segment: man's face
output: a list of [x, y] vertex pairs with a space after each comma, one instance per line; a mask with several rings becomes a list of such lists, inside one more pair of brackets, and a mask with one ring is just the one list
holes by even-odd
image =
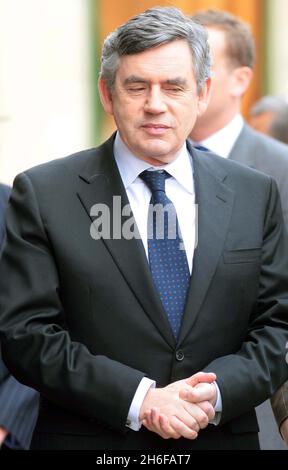
[[231, 91], [234, 85], [233, 67], [229, 61], [226, 54], [226, 39], [225, 34], [223, 31], [209, 27], [207, 29], [212, 61], [212, 76], [211, 93], [209, 105], [204, 115], [197, 120], [197, 125], [203, 124], [218, 119], [221, 114], [226, 111], [228, 114], [231, 107]]
[[105, 111], [113, 114], [117, 127], [124, 142], [133, 153], [141, 159], [155, 165], [172, 161], [188, 136], [198, 115], [205, 111], [207, 105], [209, 82], [208, 81], [199, 97], [197, 93], [197, 87], [193, 71], [192, 56], [188, 44], [183, 40], [179, 40], [136, 54], [122, 56], [117, 73], [114, 87], [111, 93], [102, 78], [99, 83], [99, 91]]

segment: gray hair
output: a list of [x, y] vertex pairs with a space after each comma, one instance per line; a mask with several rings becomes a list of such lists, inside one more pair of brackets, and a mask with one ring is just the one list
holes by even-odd
[[132, 18], [126, 23], [122, 25], [109, 35], [104, 42], [102, 54], [102, 60], [100, 76], [104, 79], [109, 89], [112, 89], [114, 84], [117, 70], [119, 66], [121, 56], [132, 54], [136, 54], [155, 47], [163, 45], [176, 40], [182, 39], [186, 40], [190, 48], [192, 56], [193, 68], [197, 84], [198, 93], [200, 93], [206, 81], [210, 75], [210, 65], [211, 65], [206, 31], [202, 26], [193, 22], [190, 18], [186, 16], [177, 8], [163, 7], [157, 7], [146, 11]]
[[264, 113], [270, 112], [277, 113], [283, 109], [288, 107], [288, 100], [283, 96], [275, 96], [267, 95], [258, 100], [253, 106], [250, 111], [250, 115], [253, 116], [257, 116]]
[[288, 103], [286, 103], [286, 108], [281, 109], [275, 116], [271, 123], [269, 132], [271, 136], [280, 141], [286, 144], [288, 144]]
[[258, 101], [255, 104], [250, 111], [250, 116], [256, 116], [260, 115], [264, 113], [273, 113], [272, 119], [268, 129], [269, 135], [273, 137], [278, 140], [288, 144], [288, 98], [284, 96], [270, 96], [268, 95], [263, 97]]

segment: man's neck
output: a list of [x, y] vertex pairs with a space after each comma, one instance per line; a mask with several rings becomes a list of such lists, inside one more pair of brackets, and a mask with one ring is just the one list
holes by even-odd
[[[231, 151], [243, 128], [243, 124], [244, 124], [242, 116], [238, 113], [228, 124], [205, 139], [200, 142], [200, 145], [221, 156], [224, 158], [228, 158]], [[199, 145], [199, 142], [195, 143]]]
[[236, 115], [240, 113], [240, 105], [239, 108], [231, 110], [231, 112], [223, 114], [223, 116], [214, 117], [210, 119], [205, 119], [205, 114], [198, 119], [189, 137], [195, 142], [200, 142], [208, 138], [229, 124]]

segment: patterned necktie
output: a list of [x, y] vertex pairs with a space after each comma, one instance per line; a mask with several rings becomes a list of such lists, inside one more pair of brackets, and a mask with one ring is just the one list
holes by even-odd
[[185, 250], [179, 227], [176, 210], [173, 204], [166, 194], [165, 189], [165, 180], [171, 176], [164, 170], [156, 171], [146, 171], [139, 175], [144, 181], [152, 192], [149, 208], [148, 219], [148, 249], [149, 263], [154, 283], [158, 291], [160, 298], [169, 320], [175, 338], [177, 338], [179, 333], [190, 279], [190, 273]]

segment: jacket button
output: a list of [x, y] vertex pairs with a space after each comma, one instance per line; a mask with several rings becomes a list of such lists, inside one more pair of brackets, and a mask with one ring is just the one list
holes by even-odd
[[180, 362], [184, 360], [183, 359], [185, 358], [184, 352], [181, 350], [177, 350], [175, 356], [176, 356], [176, 360]]

